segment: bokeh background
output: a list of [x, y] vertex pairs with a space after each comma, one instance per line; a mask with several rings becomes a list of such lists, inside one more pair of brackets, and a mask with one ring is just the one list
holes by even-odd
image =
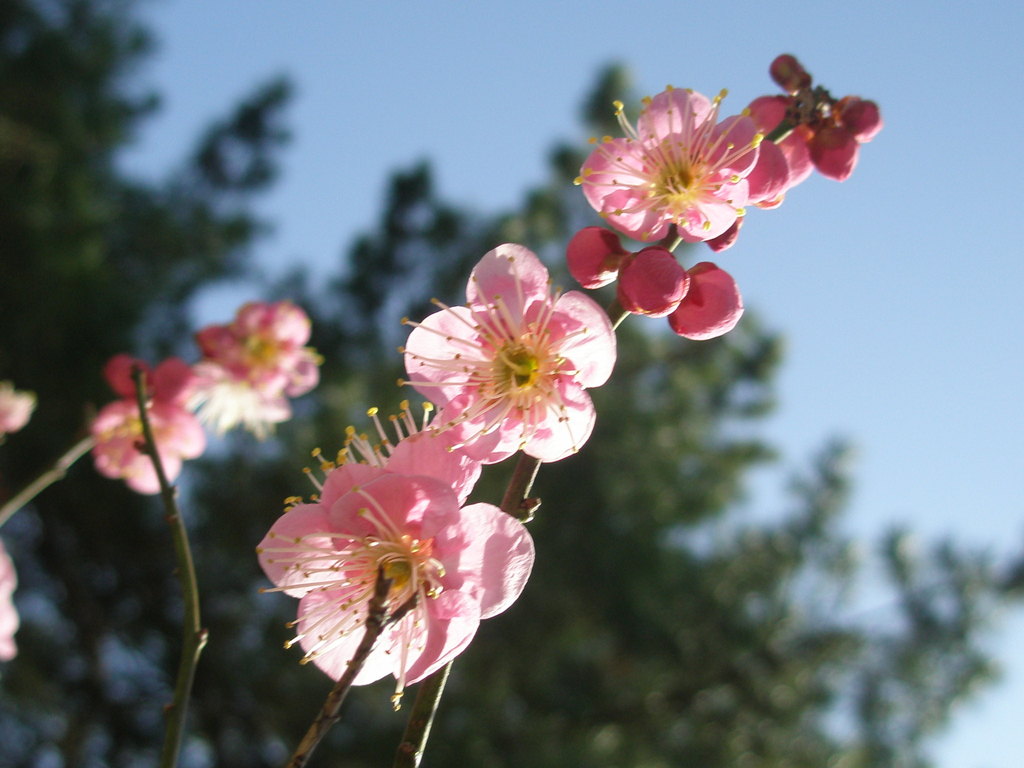
[[[112, 170], [144, 186], [166, 185], [163, 202], [206, 182], [181, 181], [180, 169], [195, 155], [197, 139], [257, 85], [285, 76], [293, 89], [280, 121], [292, 138], [275, 156], [276, 180], [260, 193], [239, 188], [210, 198], [211, 216], [250, 211], [271, 225], [244, 248], [244, 269], [160, 301], [183, 308], [178, 327], [228, 319], [237, 304], [257, 293], [283, 295], [291, 285], [320, 298], [323, 315], [378, 329], [383, 342], [399, 338], [398, 313], [370, 316], [328, 290], [356, 274], [359, 255], [402, 244], [379, 212], [402, 195], [392, 174], [399, 169], [412, 187], [428, 162], [430, 195], [477, 223], [520, 209], [536, 189], [554, 187], [565, 147], [586, 151], [586, 104], [610, 66], [633, 102], [670, 84], [711, 93], [727, 87], [726, 114], [775, 89], [766, 68], [777, 53], [792, 52], [833, 95], [856, 94], [880, 103], [887, 127], [863, 150], [855, 175], [842, 185], [816, 176], [792, 192], [779, 210], [751, 212], [737, 245], [715, 259], [736, 277], [758, 328], [777, 342], [781, 362], [768, 400], [775, 408], [763, 418], [719, 431], [774, 446], [775, 459], [749, 466], [727, 504], [728, 520], [691, 535], [697, 550], [744, 526], [775, 525], [792, 505], [791, 483], [834, 437], [849, 442], [849, 496], [832, 530], [857, 568], [835, 582], [850, 591], [834, 619], [879, 635], [912, 625], [909, 595], [887, 586], [892, 566], [880, 544], [896, 528], [908, 530], [890, 549], [926, 555], [943, 539], [986, 564], [971, 578], [1010, 586], [1024, 541], [1024, 507], [1019, 489], [1023, 457], [1019, 293], [1024, 271], [1016, 216], [1002, 189], [1024, 171], [1013, 142], [1024, 108], [1020, 35], [1024, 13], [1017, 4], [980, 2], [970, 8], [918, 2], [739, 4], [671, 2], [321, 3], [168, 0], [127, 5], [120, 11], [148, 27], [156, 44], [117, 84], [128, 95], [160, 94], [159, 107], [132, 128], [109, 155]], [[1024, 620], [1012, 599], [976, 598], [988, 608], [967, 644], [1002, 670], [997, 683], [958, 690], [952, 720], [941, 715], [922, 738], [920, 762], [891, 762], [940, 768], [1016, 768], [1024, 757], [1020, 717], [1024, 695]], [[329, 406], [358, 411], [378, 384], [346, 381], [325, 394]], [[22, 523], [19, 549], [28, 550], [49, 530], [41, 508], [39, 524]], [[843, 732], [857, 705], [836, 703], [823, 720]], [[28, 622], [47, 622], [46, 591], [23, 603]], [[526, 224], [490, 230], [537, 236], [544, 228], [528, 217]], [[932, 597], [948, 574], [940, 569], [922, 580]], [[285, 430], [293, 444], [330, 430]], [[654, 758], [618, 756], [622, 765], [656, 765]], [[164, 347], [135, 330], [140, 352]], [[214, 751], [197, 744], [189, 754], [200, 764]], [[274, 458], [297, 465], [306, 459], [281, 449]], [[943, 664], [933, 658], [921, 675], [937, 677]], [[548, 496], [543, 510], [556, 519], [559, 501]], [[218, 448], [228, 457], [239, 447], [229, 441]], [[36, 3], [47, 14], [66, 3]], [[557, 246], [538, 241], [543, 253], [557, 255]], [[647, 450], [667, 450], [652, 436]]]

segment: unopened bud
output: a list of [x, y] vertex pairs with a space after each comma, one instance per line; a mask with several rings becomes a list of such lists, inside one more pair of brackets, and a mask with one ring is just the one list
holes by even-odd
[[621, 263], [628, 253], [621, 245], [619, 238], [614, 232], [599, 226], [591, 226], [582, 229], [574, 235], [568, 244], [566, 253], [568, 268], [573, 277], [585, 288], [592, 289], [606, 285], [615, 280]]
[[794, 56], [787, 54], [782, 54], [775, 58], [771, 64], [769, 70], [770, 75], [777, 84], [790, 94], [795, 93], [803, 88], [810, 87], [812, 80], [811, 76]]
[[705, 340], [721, 336], [734, 328], [742, 316], [744, 309], [741, 295], [733, 278], [726, 272], [710, 262], [700, 262], [689, 270], [690, 286], [688, 293], [675, 311], [668, 316], [669, 324], [675, 333], [693, 340]]
[[689, 286], [689, 278], [686, 271], [671, 252], [659, 246], [652, 246], [632, 255], [624, 261], [619, 274], [618, 299], [623, 308], [633, 313], [656, 317], [666, 316], [675, 310], [686, 294]]

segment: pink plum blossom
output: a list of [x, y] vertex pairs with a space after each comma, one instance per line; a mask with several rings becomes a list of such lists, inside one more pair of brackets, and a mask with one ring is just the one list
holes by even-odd
[[688, 270], [690, 281], [689, 290], [677, 309], [668, 316], [670, 326], [677, 334], [693, 340], [705, 340], [721, 336], [734, 328], [743, 314], [744, 308], [739, 290], [732, 276], [711, 262], [701, 262]]
[[552, 293], [547, 270], [533, 253], [521, 245], [504, 244], [486, 254], [473, 271], [467, 287], [467, 306], [449, 307], [437, 302], [443, 309], [419, 323], [405, 322], [414, 327], [403, 350], [410, 384], [442, 408], [440, 429], [454, 429], [468, 455], [489, 464], [499, 461], [519, 450], [548, 463], [577, 451], [590, 436], [596, 415], [587, 389], [605, 383], [615, 361], [615, 338], [608, 316], [593, 300], [578, 292]]
[[11, 381], [0, 381], [0, 439], [6, 434], [16, 432], [26, 425], [36, 405], [36, 396], [33, 392], [15, 390]]
[[185, 406], [194, 377], [188, 365], [178, 358], [169, 358], [151, 372], [146, 364], [127, 355], [117, 355], [109, 361], [104, 372], [112, 388], [122, 398], [103, 407], [92, 423], [90, 431], [96, 443], [92, 451], [97, 471], [108, 477], [124, 479], [128, 486], [139, 493], [152, 494], [160, 491], [158, 478], [150, 458], [140, 450], [143, 432], [131, 371], [137, 366], [145, 372], [146, 388], [150, 399], [147, 413], [164, 470], [169, 480], [175, 479], [180, 472], [183, 460], [197, 457], [205, 450], [206, 439], [199, 421]]
[[19, 616], [13, 602], [13, 594], [17, 584], [17, 578], [13, 563], [0, 540], [0, 661], [9, 661], [17, 655], [17, 648], [14, 637], [19, 625]]
[[734, 116], [718, 121], [719, 108], [724, 92], [712, 99], [693, 91], [670, 88], [651, 99], [646, 99], [635, 128], [627, 121], [621, 101], [614, 104], [625, 138], [604, 137], [585, 161], [577, 181], [591, 205], [617, 230], [635, 239], [652, 242], [667, 235], [672, 224], [683, 241], [695, 242], [713, 239], [729, 229], [743, 212], [743, 207], [773, 193], [777, 184], [770, 176], [779, 172], [778, 162], [765, 164], [757, 178], [756, 191], [748, 179], [757, 164], [762, 136], [749, 116]]
[[481, 621], [505, 610], [518, 598], [529, 576], [535, 555], [532, 539], [522, 524], [493, 505], [478, 503], [462, 507], [473, 481], [457, 465], [444, 460], [444, 437], [421, 431], [401, 441], [389, 455], [374, 452], [385, 463], [353, 461], [329, 467], [317, 500], [293, 505], [274, 524], [257, 549], [261, 565], [276, 588], [299, 599], [295, 639], [305, 651], [302, 662], [313, 662], [335, 681], [344, 673], [360, 642], [379, 570], [391, 583], [386, 603], [388, 614], [413, 601], [410, 612], [386, 628], [354, 682], [365, 685], [392, 673], [396, 679], [396, 706], [406, 685], [415, 683], [445, 665], [468, 645]]
[[219, 435], [240, 424], [261, 439], [276, 425], [292, 417], [289, 399], [306, 393], [318, 384], [320, 358], [313, 348], [305, 346], [310, 337], [311, 323], [305, 312], [291, 302], [280, 301], [275, 303], [248, 302], [239, 309], [232, 324], [206, 326], [195, 335], [204, 357], [194, 368], [198, 380], [189, 403], [203, 422], [210, 424]]

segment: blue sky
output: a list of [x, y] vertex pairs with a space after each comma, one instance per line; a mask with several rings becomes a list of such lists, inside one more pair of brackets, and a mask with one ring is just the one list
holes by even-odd
[[[137, 173], [158, 174], [188, 152], [196, 132], [260, 80], [285, 72], [299, 88], [289, 119], [295, 135], [278, 188], [260, 205], [278, 228], [259, 250], [260, 261], [272, 270], [301, 260], [326, 274], [334, 270], [346, 242], [372, 224], [390, 171], [428, 157], [434, 163], [440, 192], [449, 200], [487, 211], [515, 206], [524, 190], [545, 179], [546, 152], [557, 138], [584, 141], [577, 108], [601, 64], [626, 62], [641, 92], [654, 93], [668, 83], [712, 94], [727, 86], [726, 114], [773, 90], [766, 66], [777, 53], [793, 52], [834, 95], [853, 93], [880, 102], [887, 128], [863, 150], [858, 171], [843, 185], [816, 177], [792, 192], [780, 210], [751, 212], [738, 245], [717, 260], [737, 278], [748, 303], [787, 338], [787, 357], [779, 384], [780, 410], [764, 429], [795, 469], [830, 435], [848, 436], [859, 449], [849, 530], [869, 540], [894, 523], [905, 523], [927, 539], [944, 535], [1001, 553], [1024, 544], [1024, 508], [1019, 481], [1024, 465], [1021, 336], [1024, 266], [1017, 212], [1002, 199], [1002, 186], [1018, 181], [1024, 170], [1017, 126], [1024, 124], [1024, 12], [1017, 3], [948, 4], [909, 2], [731, 4], [682, 2], [415, 2], [359, 3], [268, 0], [167, 0], [142, 6], [161, 48], [140, 76], [164, 95], [164, 108], [124, 160]], [[1017, 768], [1024, 760], [1024, 733], [1018, 724], [1024, 698], [1024, 619], [1018, 614], [992, 642], [1007, 671], [1005, 682], [964, 710], [935, 750], [938, 768]], [[761, 507], [778, 492], [765, 478], [754, 502]]]

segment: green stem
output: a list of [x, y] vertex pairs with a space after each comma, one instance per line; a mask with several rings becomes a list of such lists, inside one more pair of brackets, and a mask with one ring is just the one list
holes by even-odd
[[393, 768], [418, 768], [422, 759], [426, 744], [453, 662], [450, 662], [424, 680], [419, 686], [406, 728], [396, 753]]
[[[419, 685], [415, 701], [404, 734], [396, 752], [393, 768], [418, 768], [424, 752], [434, 718], [453, 662], [449, 663], [426, 678]], [[528, 498], [540, 465], [540, 460], [521, 453], [503, 497], [500, 507], [506, 513], [524, 522], [528, 522], [540, 504], [540, 499]]]
[[765, 141], [777, 143], [785, 139], [798, 125], [789, 119], [784, 118], [772, 131], [765, 135]]
[[173, 699], [164, 711], [167, 719], [160, 768], [173, 768], [177, 765], [183, 734], [189, 700], [199, 657], [207, 641], [207, 632], [201, 625], [197, 580], [187, 534], [176, 499], [176, 490], [169, 482], [161, 462], [147, 411], [147, 398], [143, 370], [137, 367], [132, 370], [144, 441], [143, 449], [153, 462], [172, 535], [177, 563], [177, 570], [184, 600], [183, 641]]
[[93, 436], [87, 436], [82, 439], [56, 460], [52, 467], [42, 473], [18, 493], [6, 501], [0, 508], [0, 526], [4, 525], [13, 514], [28, 503], [49, 486], [63, 479], [71, 466], [94, 446], [95, 442]]

